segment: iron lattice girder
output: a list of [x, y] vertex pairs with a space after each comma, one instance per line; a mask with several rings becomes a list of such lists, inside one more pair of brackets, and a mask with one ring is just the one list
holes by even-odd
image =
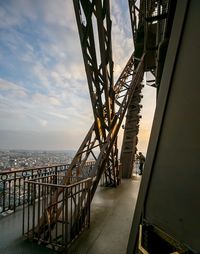
[[[113, 119], [112, 124], [112, 128], [108, 135], [106, 140], [103, 144], [99, 155], [92, 171], [92, 175], [86, 175], [94, 177], [94, 182], [92, 188], [93, 189], [92, 194], [92, 198], [94, 194], [97, 186], [104, 170], [109, 155], [117, 136], [118, 132], [127, 109], [130, 103], [135, 91], [137, 92], [137, 88], [142, 80], [144, 71], [144, 55], [141, 60], [137, 68], [134, 72], [134, 59], [133, 55], [132, 55], [123, 71], [118, 80], [114, 88], [116, 92], [116, 96], [115, 102], [118, 102], [117, 111]], [[86, 152], [80, 152], [84, 150], [91, 154], [95, 147], [96, 147], [96, 143], [91, 143], [91, 137], [95, 135], [94, 124], [93, 124], [73, 160], [69, 168], [70, 171], [75, 172], [79, 171], [82, 176], [86, 176], [82, 170], [85, 168], [81, 167], [82, 163], [85, 162], [89, 154], [86, 154]], [[89, 150], [86, 149], [88, 143], [91, 145]]]
[[142, 96], [141, 95], [141, 90], [143, 86], [143, 85], [140, 84], [135, 90], [135, 91], [129, 106], [126, 118], [126, 122], [125, 126], [123, 142], [121, 156], [120, 160], [122, 164], [123, 169], [122, 172], [122, 177], [125, 178], [131, 178], [133, 169], [133, 166], [135, 154], [137, 150], [136, 146], [137, 146], [138, 141], [138, 137], [137, 137], [139, 130], [139, 121], [141, 116], [139, 115], [141, 106], [139, 105]]
[[[85, 176], [84, 169], [84, 164], [91, 154], [96, 161], [97, 159], [95, 155], [95, 148], [100, 145], [97, 139], [95, 129], [95, 122], [94, 122], [91, 127], [82, 143], [79, 148], [77, 152], [68, 169], [71, 174], [75, 175], [79, 175]], [[127, 63], [116, 83], [114, 87], [115, 95], [115, 100], [116, 108], [119, 108], [123, 99], [124, 95], [126, 94], [130, 87], [130, 85], [133, 79], [134, 69], [134, 55], [132, 54]], [[97, 173], [97, 171], [92, 171], [92, 175], [88, 175], [91, 176], [95, 176]], [[105, 141], [104, 143], [101, 143], [101, 145], [104, 145]], [[115, 146], [113, 149], [117, 149]]]
[[140, 62], [135, 70], [132, 75], [132, 79], [130, 83], [129, 81], [129, 86], [124, 94], [122, 101], [120, 102], [120, 106], [117, 111], [113, 119], [112, 124], [113, 128], [112, 129], [109, 133], [108, 135], [105, 143], [101, 149], [100, 153], [96, 162], [94, 166], [95, 170], [97, 173], [96, 177], [92, 185], [91, 196], [92, 199], [94, 195], [99, 182], [105, 166], [107, 159], [112, 148], [116, 138], [122, 122], [127, 109], [130, 104], [132, 98], [137, 87], [141, 82], [143, 78], [144, 70], [144, 55], [143, 55]]
[[133, 36], [133, 41], [135, 41], [135, 35], [138, 29], [138, 24], [137, 13], [139, 10], [136, 5], [136, 2], [138, 1], [134, 0], [130, 0], [128, 1], [129, 3], [129, 8], [131, 23], [132, 32]]
[[[105, 141], [108, 133], [112, 129], [111, 124], [114, 114], [115, 116], [114, 99], [115, 96], [113, 88], [113, 64], [112, 57], [111, 34], [111, 29], [110, 10], [109, 1], [105, 0], [82, 1], [80, 0], [74, 0], [74, 5], [77, 23], [80, 37], [81, 45], [85, 67], [93, 110], [95, 122], [94, 123], [94, 130], [100, 146], [101, 147]], [[108, 160], [106, 170], [108, 171], [106, 177], [110, 185], [117, 185], [116, 173], [118, 160], [118, 156], [116, 146], [114, 146], [110, 153], [110, 159]], [[98, 35], [95, 40], [96, 33]], [[100, 52], [96, 52], [98, 48]]]
[[[101, 147], [100, 153], [98, 157], [92, 170], [88, 172], [84, 172], [84, 166], [89, 155], [94, 152], [94, 148], [98, 145], [96, 141], [97, 141], [95, 129], [93, 124], [90, 129], [81, 145], [70, 166], [68, 170], [68, 175], [64, 177], [62, 184], [69, 184], [68, 180], [70, 175], [80, 175], [86, 178], [89, 176], [93, 178], [91, 189], [91, 196], [90, 203], [94, 195], [102, 175], [105, 170], [105, 166], [109, 158], [109, 155], [113, 148], [115, 144], [116, 138], [125, 114], [128, 107], [130, 103], [135, 91], [140, 84], [142, 80], [144, 72], [144, 57], [143, 55], [140, 62], [138, 65], [136, 70], [134, 72], [134, 59], [132, 55], [122, 73], [115, 86], [115, 92], [117, 90], [116, 99], [120, 105], [117, 110], [117, 112], [114, 116], [111, 125], [111, 129], [108, 134], [106, 140]], [[62, 193], [62, 189], [59, 189], [52, 198], [52, 201], [47, 209], [48, 214], [52, 214], [50, 219], [48, 222], [46, 214], [43, 214], [39, 222], [38, 226], [34, 230], [37, 236], [41, 234], [51, 235], [51, 232], [54, 228], [54, 223], [59, 217], [62, 212], [63, 207], [61, 206], [58, 210], [56, 214], [53, 213], [51, 204], [57, 201]], [[84, 206], [83, 209], [83, 214], [80, 214], [84, 216]], [[76, 221], [74, 218], [75, 224], [78, 219], [78, 216]]]
[[[112, 58], [111, 35], [111, 27], [110, 12], [109, 1], [93, 0], [94, 1], [84, 0], [74, 0], [74, 6], [78, 28], [80, 37], [81, 45], [85, 67], [93, 110], [95, 121], [95, 129], [98, 140], [103, 142], [106, 137], [106, 131], [109, 131], [112, 117], [114, 114], [114, 103], [113, 80], [113, 62]], [[95, 35], [98, 34], [98, 40], [95, 40]], [[100, 52], [100, 57], [97, 51], [98, 47]]]
[[[132, 55], [114, 87], [113, 88], [112, 71], [113, 65], [111, 55], [111, 37], [109, 37], [111, 30], [111, 23], [109, 17], [108, 1], [103, 1], [103, 6], [101, 1], [84, 1], [74, 0], [74, 4], [78, 27], [80, 36], [83, 55], [90, 93], [93, 109], [95, 121], [86, 136], [72, 162], [68, 170], [68, 175], [63, 179], [63, 184], [68, 184], [68, 176], [71, 175], [86, 176], [84, 170], [84, 166], [90, 154], [95, 158], [94, 148], [100, 146], [100, 152], [96, 160], [93, 170], [89, 172], [89, 176], [93, 176], [93, 181], [91, 189], [91, 199], [94, 196], [96, 189], [107, 164], [108, 168], [105, 175], [107, 176], [116, 183], [115, 167], [117, 164], [117, 145], [116, 141], [117, 135], [126, 111], [136, 88], [140, 83], [143, 77], [144, 69], [144, 55], [142, 58], [135, 71], [134, 70], [134, 66], [136, 64]], [[95, 47], [94, 32], [92, 26], [92, 16], [97, 18], [97, 23], [100, 22], [99, 26], [104, 28], [99, 31], [107, 34], [103, 37], [99, 33], [101, 63], [98, 68]], [[43, 215], [38, 231], [43, 230], [48, 223]], [[59, 190], [55, 195], [52, 200], [58, 200], [61, 193]], [[85, 25], [81, 16], [82, 12], [87, 22]], [[109, 29], [105, 30], [104, 23]], [[100, 128], [97, 124], [99, 119], [100, 123]], [[103, 46], [103, 39], [106, 39]], [[116, 114], [114, 108], [116, 105]], [[57, 216], [59, 216], [60, 211]]]

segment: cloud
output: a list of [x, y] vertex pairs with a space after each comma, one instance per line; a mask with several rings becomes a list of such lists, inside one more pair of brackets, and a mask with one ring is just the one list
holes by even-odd
[[37, 93], [33, 95], [32, 99], [34, 104], [42, 106], [41, 105], [59, 106], [61, 105], [61, 102], [56, 98], [52, 96], [45, 95], [43, 94]]
[[72, 1], [62, 0], [53, 1], [55, 0], [49, 0], [48, 2], [48, 6], [43, 0], [42, 4], [40, 1], [40, 6], [42, 10], [43, 16], [44, 19], [46, 23], [48, 23], [52, 25], [64, 26], [65, 27], [75, 28], [76, 26], [75, 22], [74, 21], [75, 19], [73, 10], [73, 6]]
[[[46, 1], [36, 0], [32, 1], [22, 0], [12, 0], [8, 1], [2, 1], [0, 8], [0, 109], [0, 116], [1, 122], [0, 129], [24, 131], [45, 131], [57, 135], [61, 133], [66, 136], [76, 144], [80, 143], [93, 122], [93, 115], [83, 61], [77, 26], [76, 23], [72, 1], [64, 0], [50, 0]], [[115, 64], [114, 74], [116, 79], [118, 78], [133, 50], [132, 36], [127, 2], [117, 0], [111, 3], [113, 57]], [[65, 143], [69, 142], [66, 137]]]
[[34, 65], [33, 68], [33, 74], [35, 74], [36, 79], [45, 87], [49, 87], [50, 85], [48, 71], [41, 63], [38, 63]]
[[66, 115], [59, 113], [53, 112], [48, 113], [53, 116], [56, 116], [58, 118], [64, 119], [68, 119], [70, 118]]
[[5, 91], [11, 93], [12, 96], [17, 97], [26, 97], [27, 95], [27, 89], [26, 89], [23, 87], [15, 84], [6, 80], [0, 78], [0, 91]]
[[75, 132], [67, 131], [49, 131], [45, 129], [45, 130], [36, 131], [18, 130], [4, 130], [0, 131], [1, 149], [38, 149], [53, 150], [76, 149], [79, 147], [80, 141], [85, 134], [83, 131], [79, 133]]
[[[49, 130], [64, 129], [71, 128], [80, 132], [80, 128], [87, 129], [92, 122], [91, 105], [88, 93], [88, 89], [84, 69], [79, 40], [71, 1], [61, 1], [57, 2], [49, 0], [47, 5], [45, 1], [35, 1], [29, 4], [24, 5], [24, 1], [17, 0], [3, 6], [6, 30], [1, 30], [0, 49], [3, 54], [1, 56], [4, 63], [0, 71], [0, 78], [8, 75], [4, 73], [9, 73], [9, 79], [13, 81], [12, 92], [10, 87], [0, 91], [0, 95], [6, 95], [0, 102], [1, 109], [0, 116], [4, 123], [0, 128], [35, 129], [39, 129], [43, 126]], [[18, 101], [19, 94], [24, 95], [23, 100]], [[11, 14], [13, 18], [10, 18]]]
[[128, 0], [126, 4], [121, 1], [118, 0], [114, 2], [111, 2], [111, 7], [112, 29], [112, 40], [113, 50], [114, 68], [114, 72], [115, 80], [118, 78], [126, 63], [130, 57], [133, 51], [133, 42], [130, 23], [128, 7]]
[[40, 122], [41, 126], [46, 127], [48, 123], [49, 122], [43, 119], [41, 119]]
[[19, 21], [15, 16], [11, 15], [10, 14], [8, 19], [7, 14], [7, 13], [5, 9], [0, 6], [0, 26], [1, 28], [5, 28], [18, 25]]
[[19, 27], [24, 23], [26, 19], [32, 20], [33, 21], [37, 19], [38, 4], [37, 6], [37, 4], [38, 0], [34, 1], [20, 0], [10, 0], [9, 3], [1, 1], [0, 12], [0, 28], [6, 28], [4, 29], [15, 27]]

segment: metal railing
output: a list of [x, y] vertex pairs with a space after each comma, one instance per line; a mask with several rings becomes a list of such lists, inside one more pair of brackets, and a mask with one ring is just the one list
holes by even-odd
[[85, 228], [89, 227], [90, 221], [90, 195], [92, 180], [91, 178], [81, 180], [79, 177], [69, 177], [66, 185], [61, 185], [63, 178], [62, 176], [45, 176], [47, 177], [42, 177], [32, 180], [25, 181], [25, 188], [28, 199], [26, 205], [24, 200], [23, 211], [23, 233], [28, 239], [35, 240], [40, 244], [42, 244], [57, 251], [61, 251], [67, 253], [67, 250], [70, 245], [79, 235]]
[[[26, 204], [28, 199], [27, 194], [27, 190], [25, 184], [24, 186], [24, 182], [28, 180], [46, 176], [62, 176], [66, 175], [68, 169], [70, 164], [58, 164], [60, 165], [55, 165], [30, 169], [20, 170], [6, 171], [0, 172], [0, 214], [4, 214], [3, 215], [8, 213], [15, 212], [17, 207], [21, 206], [25, 202]], [[88, 171], [88, 172], [92, 171], [94, 163], [93, 161], [88, 161], [85, 166]]]

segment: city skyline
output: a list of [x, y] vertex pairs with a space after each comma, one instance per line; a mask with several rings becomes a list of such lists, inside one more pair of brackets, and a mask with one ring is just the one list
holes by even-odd
[[[33, 1], [17, 0], [1, 2], [0, 8], [0, 120], [0, 148], [9, 149], [40, 149], [59, 150], [70, 149], [77, 150], [93, 121], [93, 116], [80, 45], [72, 1], [41, 1], [37, 0]], [[133, 50], [132, 36], [127, 3], [118, 0], [111, 3], [112, 33], [114, 68], [115, 81], [125, 65]], [[150, 87], [144, 87], [144, 94], [141, 124], [139, 138], [139, 150], [145, 151], [150, 129], [153, 110], [155, 106], [155, 89]], [[122, 129], [118, 139], [122, 140]]]

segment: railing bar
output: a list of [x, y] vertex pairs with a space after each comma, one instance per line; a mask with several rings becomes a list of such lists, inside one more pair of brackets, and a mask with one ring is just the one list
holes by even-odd
[[81, 197], [80, 192], [80, 184], [79, 182], [78, 189], [78, 213], [80, 214], [79, 218], [80, 217], [78, 224], [78, 233], [81, 229], [81, 220], [80, 222], [81, 218], [81, 208], [82, 204], [79, 202], [81, 201], [80, 198]]
[[[46, 198], [46, 186], [43, 186], [42, 184], [42, 198], [43, 196], [42, 201], [42, 214], [46, 215], [45, 212], [46, 212], [45, 209], [45, 204], [46, 200], [45, 202]], [[42, 233], [43, 239], [45, 239], [45, 230], [43, 230]], [[41, 180], [44, 181], [44, 179]]]
[[[78, 219], [78, 213], [77, 209], [78, 211], [77, 206], [77, 192], [76, 194], [77, 185], [75, 185], [75, 189], [74, 198], [75, 202], [74, 200], [75, 206], [75, 211], [74, 215], [75, 221], [76, 219], [77, 217]], [[76, 236], [78, 233], [77, 222], [76, 220], [75, 222], [75, 232]]]
[[28, 214], [27, 219], [28, 221], [27, 225], [28, 233], [27, 231], [28, 237], [29, 239], [29, 227], [30, 229], [29, 224], [29, 217], [30, 213], [29, 215], [30, 211], [30, 183], [26, 183], [28, 184], [28, 210], [27, 208], [28, 212], [27, 210]]
[[67, 252], [68, 240], [68, 236], [69, 238], [68, 233], [68, 223], [69, 225], [68, 220], [68, 188], [66, 188], [65, 191], [66, 191], [65, 200], [65, 249]]
[[[46, 239], [46, 242], [51, 243], [51, 233], [50, 229], [51, 221], [51, 209], [47, 209], [49, 208], [48, 205], [50, 198], [48, 194], [49, 194], [49, 190], [50, 186], [46, 185], [45, 188], [45, 205], [44, 209], [46, 213], [47, 218], [47, 222], [49, 237], [47, 241]], [[45, 239], [45, 234], [44, 235], [44, 241]], [[45, 232], [45, 230], [43, 231]], [[46, 182], [46, 179], [45, 180]]]
[[73, 207], [72, 206], [72, 190], [73, 192], [72, 188], [73, 188], [71, 185], [70, 191], [71, 195], [70, 202], [71, 203], [70, 210], [70, 223], [71, 221], [70, 226], [70, 240], [73, 240], [71, 239], [72, 237], [72, 227], [73, 223], [72, 212]]
[[62, 229], [62, 245], [64, 245], [64, 238], [65, 240], [64, 235], [64, 221], [66, 223], [64, 219], [65, 209], [65, 197], [66, 193], [64, 192], [66, 191], [64, 188], [62, 195], [62, 227], [61, 225]]
[[19, 200], [18, 203], [19, 201], [18, 205], [20, 206], [21, 202], [21, 182], [22, 178], [19, 178], [18, 181], [19, 195]]
[[14, 208], [13, 206], [15, 212], [16, 202], [16, 171], [14, 174]]
[[33, 216], [32, 221], [32, 237], [34, 238], [35, 223], [35, 208], [36, 210], [35, 202], [35, 198], [36, 186], [34, 185], [32, 189], [32, 204], [33, 214], [32, 218]]
[[41, 197], [40, 194], [41, 192], [40, 187], [41, 187], [39, 184], [38, 189], [38, 228], [37, 226], [38, 230], [38, 241], [40, 237], [39, 235], [40, 225], [40, 208], [41, 210], [40, 206], [41, 200], [40, 201]]
[[[43, 196], [42, 201], [42, 213], [44, 213], [45, 209], [45, 198], [46, 200], [45, 193], [45, 187], [46, 186], [42, 185], [42, 198]], [[44, 179], [41, 180], [44, 181]]]
[[91, 197], [91, 186], [90, 188], [91, 184], [91, 180], [88, 187], [88, 211], [89, 209], [88, 214], [88, 229], [90, 226], [90, 211]]
[[11, 186], [11, 180], [8, 181], [9, 188], [8, 199], [9, 199], [8, 202], [8, 207], [10, 210], [11, 206], [10, 202], [11, 194], [11, 189], [10, 184]]
[[[31, 177], [33, 180], [34, 173], [32, 169], [31, 172]], [[29, 178], [30, 178], [30, 177], [29, 176]]]
[[[54, 184], [44, 183], [39, 183], [35, 181], [29, 180], [25, 182], [27, 182], [35, 184], [45, 185], [57, 187], [64, 188], [68, 187], [69, 188], [79, 184], [79, 183], [83, 182], [87, 182], [90, 178], [85, 178], [87, 179], [82, 180], [77, 183], [78, 182], [67, 185]], [[35, 180], [37, 180], [36, 178]]]
[[85, 195], [86, 187], [85, 189], [86, 183], [83, 183], [83, 191], [82, 189], [83, 193], [83, 197], [82, 208], [82, 216], [83, 218], [82, 229], [86, 228], [85, 227], [85, 221], [86, 215], [85, 217], [86, 213], [85, 215], [86, 209], [86, 200], [85, 202], [86, 196]]
[[44, 166], [35, 168], [23, 169], [20, 170], [16, 169], [18, 170], [13, 170], [12, 172], [8, 170], [6, 170], [0, 173], [0, 175], [4, 175], [16, 173], [27, 172], [31, 171], [35, 171], [48, 168], [52, 168], [56, 166], [61, 166], [59, 167], [64, 166], [68, 166], [71, 164], [56, 164], [54, 165], [48, 166]]
[[55, 166], [55, 170], [56, 180], [56, 184], [58, 184], [57, 180], [59, 179], [57, 178], [58, 172], [58, 168], [59, 167]]
[[82, 231], [85, 227], [85, 223], [86, 215], [86, 209], [87, 209], [86, 205], [86, 201], [85, 198], [86, 200], [85, 191], [86, 191], [85, 187], [86, 183], [83, 183], [83, 193], [84, 193], [83, 197], [82, 210], [83, 222]]
[[24, 231], [25, 224], [25, 220], [24, 222], [25, 218], [25, 183], [23, 180], [23, 205], [22, 218], [23, 218], [22, 223], [22, 235], [24, 235], [25, 229]]
[[[59, 220], [58, 213], [58, 202], [56, 202], [55, 210], [56, 218], [56, 223], [55, 221], [56, 225], [56, 229], [55, 232], [56, 235], [55, 240], [56, 238], [56, 242], [57, 244], [58, 230], [58, 218]], [[56, 188], [56, 195], [59, 199], [58, 192], [58, 188]]]
[[[88, 197], [86, 194], [84, 201], [84, 214], [85, 222], [84, 227], [88, 227], [88, 204], [89, 206], [88, 201]], [[87, 188], [87, 183], [85, 183], [84, 188], [84, 189], [87, 194], [88, 189]]]
[[[82, 194], [80, 197], [81, 210], [83, 206], [83, 200], [82, 202], [83, 196]], [[82, 228], [83, 222], [83, 216], [81, 216], [80, 219], [81, 228]], [[83, 193], [83, 183], [80, 183], [80, 185], [82, 193]]]
[[3, 181], [3, 213], [5, 210], [5, 201], [6, 197], [5, 199], [6, 193], [6, 183], [7, 182]]

